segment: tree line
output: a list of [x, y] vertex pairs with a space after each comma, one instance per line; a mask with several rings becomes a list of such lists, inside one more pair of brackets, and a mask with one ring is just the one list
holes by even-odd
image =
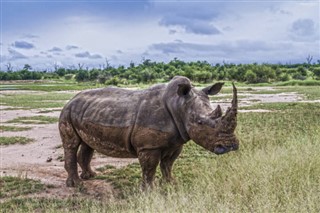
[[165, 82], [177, 75], [185, 76], [193, 81], [201, 83], [208, 83], [217, 80], [228, 80], [251, 83], [263, 83], [279, 81], [314, 79], [315, 80], [320, 80], [320, 62], [311, 64], [310, 62], [298, 64], [243, 64], [223, 63], [211, 64], [206, 61], [186, 62], [176, 59], [172, 60], [168, 63], [151, 61], [150, 59], [145, 59], [139, 64], [131, 63], [128, 67], [122, 66], [114, 67], [109, 65], [102, 68], [83, 69], [80, 65], [78, 69], [74, 68], [55, 67], [55, 71], [51, 72], [45, 71], [34, 71], [30, 65], [26, 64], [21, 70], [17, 71], [8, 70], [6, 71], [0, 71], [0, 80], [29, 80], [52, 79], [59, 79], [63, 78], [67, 80], [75, 79], [78, 82], [86, 82], [93, 81], [108, 85], [129, 84], [144, 83]]

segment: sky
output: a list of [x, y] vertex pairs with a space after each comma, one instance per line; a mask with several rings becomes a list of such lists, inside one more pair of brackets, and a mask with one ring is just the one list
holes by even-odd
[[138, 64], [147, 59], [159, 62], [167, 62], [176, 58], [186, 61], [207, 61], [212, 64], [219, 63], [305, 63], [308, 56], [313, 56], [313, 63], [320, 59], [320, 0], [181, 0], [94, 0], [88, 1], [64, 0], [1, 0], [1, 39], [0, 43], [1, 53], [1, 70], [6, 70], [9, 63], [16, 70], [20, 69], [26, 64], [31, 65], [34, 70], [52, 70], [56, 67], [78, 67], [79, 63], [85, 67], [103, 67], [107, 61], [111, 65], [116, 67], [122, 65], [127, 66], [132, 62]]

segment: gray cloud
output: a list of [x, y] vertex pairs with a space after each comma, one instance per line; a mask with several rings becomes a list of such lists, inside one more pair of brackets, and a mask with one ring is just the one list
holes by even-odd
[[216, 44], [203, 44], [183, 42], [178, 40], [174, 42], [164, 43], [159, 43], [151, 45], [148, 50], [159, 51], [165, 54], [178, 53], [204, 52], [220, 53], [245, 52], [269, 51], [276, 50], [279, 48], [290, 48], [292, 45], [289, 43], [267, 43], [263, 41], [239, 40], [232, 42], [224, 42]]
[[31, 39], [35, 38], [39, 38], [39, 36], [31, 34], [26, 34], [22, 37], [25, 38]]
[[54, 47], [49, 50], [47, 51], [50, 52], [61, 52], [62, 50], [62, 49], [58, 47]]
[[[190, 33], [204, 35], [209, 35], [220, 34], [221, 32], [214, 26], [210, 23], [212, 19], [204, 19], [207, 17], [200, 17], [202, 18], [196, 17], [197, 18], [192, 17], [173, 15], [171, 16], [167, 16], [162, 19], [159, 23], [161, 26], [165, 26], [169, 27], [174, 26], [182, 27], [187, 33]], [[174, 29], [170, 29], [169, 33], [175, 33]]]
[[98, 54], [92, 54], [87, 51], [84, 52], [75, 54], [75, 57], [82, 58], [97, 59], [102, 58], [102, 56]]
[[239, 40], [231, 42], [223, 42], [215, 44], [207, 44], [191, 43], [178, 41], [166, 43], [159, 43], [151, 45], [144, 54], [148, 57], [155, 57], [166, 58], [169, 60], [173, 58], [173, 57], [177, 57], [183, 60], [191, 61], [198, 60], [206, 60], [210, 62], [220, 62], [224, 60], [235, 63], [270, 62], [278, 62], [281, 57], [288, 54], [289, 49], [289, 53], [294, 48], [292, 42], [274, 42], [272, 43], [258, 40], [254, 41], [246, 40]]
[[22, 49], [33, 49], [35, 46], [31, 43], [24, 41], [16, 41], [11, 45], [14, 47]]
[[67, 45], [66, 48], [66, 50], [79, 49], [79, 47], [74, 45]]
[[293, 22], [291, 27], [290, 30], [292, 38], [296, 40], [312, 40], [316, 39], [318, 40], [320, 35], [318, 35], [315, 23], [314, 22], [312, 19], [299, 19]]
[[27, 59], [28, 57], [17, 51], [13, 49], [9, 48], [8, 50], [9, 54], [9, 60], [14, 60], [23, 59]]

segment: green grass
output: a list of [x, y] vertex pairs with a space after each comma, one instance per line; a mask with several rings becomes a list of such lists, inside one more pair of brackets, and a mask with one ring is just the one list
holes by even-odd
[[38, 108], [50, 108], [63, 107], [67, 101], [71, 99], [74, 95], [75, 94], [69, 93], [61, 93], [50, 92], [46, 93], [42, 93], [38, 94], [39, 93], [29, 94], [18, 94], [20, 93], [12, 94], [6, 94], [2, 96], [0, 96], [0, 101], [1, 105], [3, 105], [15, 107], [20, 107], [29, 109]]
[[40, 181], [36, 181], [31, 179], [23, 178], [8, 176], [2, 176], [4, 177], [0, 177], [0, 184], [1, 188], [0, 193], [0, 198], [11, 198], [19, 196], [38, 192], [42, 191], [45, 187], [45, 185], [41, 184]]
[[[241, 147], [239, 151], [220, 156], [214, 155], [191, 142], [187, 143], [182, 154], [177, 161], [173, 172], [178, 182], [177, 186], [165, 188], [159, 187], [149, 194], [141, 194], [138, 189], [140, 178], [140, 168], [136, 164], [117, 170], [107, 169], [105, 178], [112, 181], [114, 185], [123, 190], [126, 200], [125, 210], [129, 212], [164, 212], [287, 212], [319, 212], [320, 208], [319, 198], [320, 194], [320, 157], [319, 153], [320, 147], [320, 109], [317, 104], [297, 104], [293, 108], [289, 106], [277, 108], [282, 111], [271, 113], [249, 113], [239, 114], [239, 122], [237, 133], [241, 141]], [[110, 211], [120, 212], [120, 206], [114, 206]], [[159, 170], [156, 181], [159, 185]]]
[[6, 84], [0, 85], [0, 91], [3, 90], [25, 90], [44, 91], [48, 92], [57, 91], [68, 91], [90, 89], [94, 88], [105, 87], [105, 85], [87, 82], [89, 83], [64, 82], [37, 82], [32, 84], [27, 82], [25, 84], [22, 80], [19, 84]]
[[243, 109], [247, 110], [256, 109], [275, 110], [281, 110], [285, 112], [293, 112], [299, 110], [304, 114], [303, 112], [307, 107], [310, 111], [311, 110], [317, 111], [319, 109], [319, 105], [316, 103], [305, 103], [291, 102], [285, 103], [287, 102], [283, 102], [279, 103], [260, 103], [249, 106], [245, 106], [240, 108]]
[[32, 129], [32, 127], [24, 127], [12, 126], [8, 126], [0, 125], [0, 132], [7, 131], [15, 132], [20, 131], [26, 131]]
[[26, 144], [34, 141], [34, 140], [29, 138], [16, 136], [12, 137], [8, 137], [0, 136], [0, 145], [7, 145], [18, 144], [16, 143], [21, 144]]
[[276, 85], [281, 86], [320, 86], [320, 81], [318, 80], [289, 80], [291, 81], [281, 82], [277, 82]]
[[54, 123], [58, 122], [58, 118], [54, 117], [46, 116], [38, 115], [40, 116], [21, 117], [20, 117], [7, 121], [7, 123], [14, 123], [31, 124], [47, 124]]
[[1, 205], [3, 212], [13, 212], [17, 213], [34, 212], [81, 212], [85, 213], [92, 212], [104, 212], [105, 206], [103, 202], [80, 198], [70, 198], [66, 199], [48, 198], [13, 198], [13, 199], [3, 202]]

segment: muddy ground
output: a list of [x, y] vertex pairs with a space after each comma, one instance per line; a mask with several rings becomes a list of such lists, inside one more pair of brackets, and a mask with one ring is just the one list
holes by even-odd
[[[1, 113], [0, 125], [29, 126], [33, 128], [27, 131], [13, 132], [0, 132], [1, 136], [21, 136], [34, 139], [34, 142], [24, 145], [14, 144], [16, 145], [0, 146], [0, 176], [8, 175], [31, 178], [38, 180], [47, 185], [51, 186], [45, 191], [33, 196], [46, 197], [54, 197], [63, 198], [71, 196], [88, 196], [97, 198], [113, 198], [116, 192], [113, 189], [110, 183], [107, 183], [103, 180], [90, 180], [84, 182], [85, 193], [79, 193], [79, 190], [72, 188], [67, 188], [65, 185], [67, 174], [63, 166], [63, 150], [61, 146], [61, 141], [58, 130], [58, 124], [10, 124], [5, 122], [12, 119], [23, 116], [34, 116], [41, 115], [59, 117], [61, 108], [51, 109], [56, 111], [40, 114], [41, 109], [25, 110], [4, 110], [9, 106], [0, 106]], [[302, 101], [302, 97], [295, 93], [263, 94], [258, 94], [242, 93], [238, 95], [247, 97], [239, 100], [239, 106], [246, 106], [260, 102], [295, 102]], [[94, 159], [92, 161], [92, 165], [94, 169], [107, 165], [111, 165], [119, 168], [138, 161], [135, 159], [120, 159], [103, 156], [95, 153]], [[224, 110], [230, 105], [230, 100], [224, 100], [222, 99], [218, 101]], [[31, 91], [0, 91], [0, 95], [7, 93], [31, 93]], [[262, 87], [263, 90], [273, 90], [273, 88]], [[245, 110], [240, 110], [240, 112], [248, 112]], [[257, 112], [266, 110], [253, 110]], [[214, 108], [218, 103], [213, 103]], [[256, 91], [262, 88], [255, 88]]]

